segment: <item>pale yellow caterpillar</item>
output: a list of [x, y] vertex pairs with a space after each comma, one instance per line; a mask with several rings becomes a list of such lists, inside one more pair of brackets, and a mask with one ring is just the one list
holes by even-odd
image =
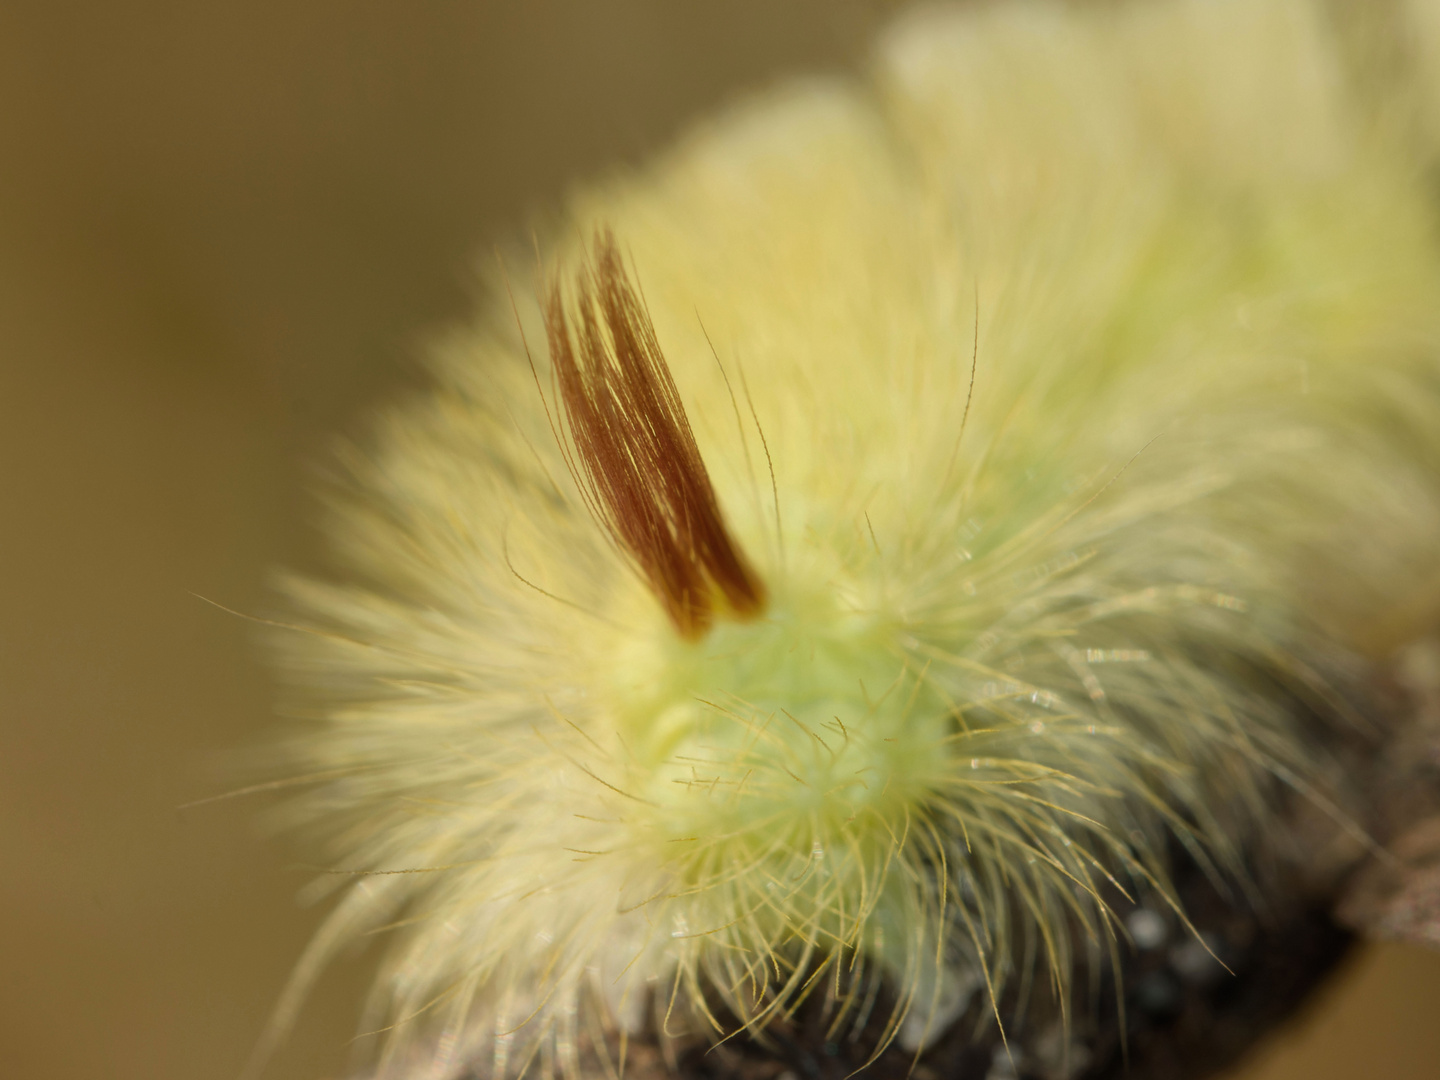
[[[1372, 667], [1440, 616], [1440, 253], [1432, 170], [1440, 131], [1440, 5], [1396, 2], [1365, 26], [1402, 44], [1403, 64], [1376, 64], [1338, 7], [1308, 0], [1159, 0], [1093, 9], [1017, 3], [928, 11], [899, 22], [862, 76], [802, 83], [767, 95], [694, 133], [645, 171], [582, 192], [546, 241], [536, 277], [509, 259], [479, 320], [436, 354], [431, 396], [389, 415], [370, 446], [350, 451], [330, 530], [345, 567], [332, 581], [289, 582], [305, 630], [281, 641], [304, 719], [286, 745], [290, 770], [317, 780], [290, 813], [322, 841], [340, 897], [279, 1007], [282, 1028], [317, 971], [339, 948], [383, 928], [390, 948], [365, 1026], [382, 1032], [373, 1075], [412, 1078], [614, 1075], [679, 1038], [767, 1037], [811, 1008], [848, 1068], [894, 1052], [910, 1063], [944, 1038], [1001, 1044], [1032, 1015], [1052, 1015], [1060, 1033], [1125, 963], [1136, 905], [1209, 950], [1171, 874], [1179, 857], [1242, 907], [1272, 905], [1275, 880], [1328, 880], [1367, 843], [1366, 800], [1350, 764], [1389, 723]], [[1300, 840], [1273, 822], [1301, 803], [1319, 823]], [[992, 1059], [1024, 1072], [1040, 1052], [1023, 1042]]]

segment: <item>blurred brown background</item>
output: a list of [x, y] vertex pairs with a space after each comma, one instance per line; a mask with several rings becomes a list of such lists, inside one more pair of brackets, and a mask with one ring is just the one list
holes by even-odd
[[[426, 333], [466, 315], [472, 257], [558, 199], [570, 182], [642, 158], [696, 115], [788, 72], [834, 68], [852, 60], [894, 6], [877, 0], [749, 0], [721, 5], [652, 0], [403, 3], [399, 0], [75, 3], [9, 0], [0, 5], [0, 1005], [0, 1075], [19, 1078], [234, 1079], [319, 913], [297, 908], [298, 855], [254, 827], [265, 800], [235, 800], [182, 811], [178, 805], [226, 789], [225, 756], [267, 729], [271, 689], [246, 624], [191, 595], [250, 611], [264, 609], [273, 566], [318, 564], [320, 546], [308, 529], [307, 472], [334, 431], [357, 431], [374, 405], [419, 382], [414, 358]], [[1282, 1033], [1248, 1077], [1440, 1077], [1440, 956], [1384, 947], [1361, 954], [1295, 1032]], [[366, 968], [363, 957], [329, 975], [267, 1078], [341, 1076]]]

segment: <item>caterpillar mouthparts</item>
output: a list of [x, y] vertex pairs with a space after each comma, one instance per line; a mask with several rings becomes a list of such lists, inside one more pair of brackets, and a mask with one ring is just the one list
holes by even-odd
[[[579, 197], [547, 253], [548, 285], [500, 288], [479, 325], [437, 352], [431, 396], [388, 415], [330, 500], [341, 576], [286, 584], [300, 626], [277, 643], [303, 720], [281, 747], [289, 769], [317, 780], [289, 812], [324, 843], [340, 899], [295, 972], [265, 1046], [279, 1036], [320, 967], [348, 942], [385, 929], [390, 945], [366, 1026], [380, 1031], [373, 1076], [427, 1078], [682, 1071], [741, 1076], [748, 1045], [815, 1077], [934, 1068], [950, 1075], [1105, 1075], [1125, 1040], [1126, 1006], [1145, 1021], [1147, 949], [1207, 986], [1237, 958], [1204, 919], [1230, 911], [1319, 971], [1341, 946], [1305, 920], [1373, 840], [1366, 764], [1395, 721], [1374, 670], [1391, 650], [1440, 624], [1440, 520], [1440, 260], [1425, 126], [1440, 110], [1418, 81], [1368, 82], [1320, 0], [1160, 0], [1093, 12], [1017, 3], [909, 16], [883, 42], [865, 79], [818, 81], [773, 92], [695, 134], [647, 170]], [[1440, 27], [1431, 0], [1411, 0], [1394, 18]], [[1097, 1001], [1122, 1025], [1113, 1046], [1095, 1038]]]

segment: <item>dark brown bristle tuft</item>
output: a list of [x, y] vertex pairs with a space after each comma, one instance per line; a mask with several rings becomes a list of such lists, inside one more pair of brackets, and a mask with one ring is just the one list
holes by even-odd
[[764, 608], [766, 590], [727, 530], [709, 477], [644, 303], [629, 280], [613, 235], [607, 230], [596, 234], [592, 262], [577, 273], [575, 305], [568, 313], [558, 281], [549, 290], [546, 319], [549, 348], [566, 419], [567, 462], [591, 510], [618, 548], [631, 558], [683, 636], [696, 640], [709, 630], [718, 601], [735, 617], [754, 617]]

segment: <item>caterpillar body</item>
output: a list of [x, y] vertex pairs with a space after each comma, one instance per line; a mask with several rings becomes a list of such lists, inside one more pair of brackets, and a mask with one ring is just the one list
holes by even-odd
[[[1373, 670], [1396, 647], [1435, 626], [1440, 562], [1440, 264], [1433, 191], [1424, 184], [1440, 103], [1421, 78], [1367, 79], [1323, 4], [1301, 0], [1166, 0], [1089, 11], [1019, 3], [912, 15], [886, 36], [864, 78], [816, 80], [771, 93], [696, 132], [646, 170], [577, 195], [532, 287], [510, 261], [478, 323], [436, 352], [431, 396], [387, 416], [333, 496], [332, 533], [345, 574], [286, 586], [304, 629], [280, 642], [303, 721], [283, 744], [290, 768], [317, 781], [289, 813], [324, 842], [341, 896], [286, 991], [280, 1026], [333, 952], [382, 928], [391, 943], [366, 1027], [385, 1030], [370, 1070], [387, 1078], [601, 1074], [657, 1068], [687, 1039], [780, 1040], [809, 1023], [837, 1075], [894, 1060], [902, 1073], [944, 1043], [957, 1076], [966, 1046], [988, 1047], [979, 1069], [1077, 1076], [1087, 1058], [1068, 1035], [1144, 942], [1157, 919], [1220, 965], [1224, 951], [1198, 927], [1178, 866], [1241, 909], [1284, 911], [1286, 890], [1324, 888], [1370, 838], [1357, 766], [1390, 724]], [[1440, 57], [1437, 5], [1416, 0], [1391, 14]], [[1045, 1057], [1041, 1027], [1065, 1046]]]

